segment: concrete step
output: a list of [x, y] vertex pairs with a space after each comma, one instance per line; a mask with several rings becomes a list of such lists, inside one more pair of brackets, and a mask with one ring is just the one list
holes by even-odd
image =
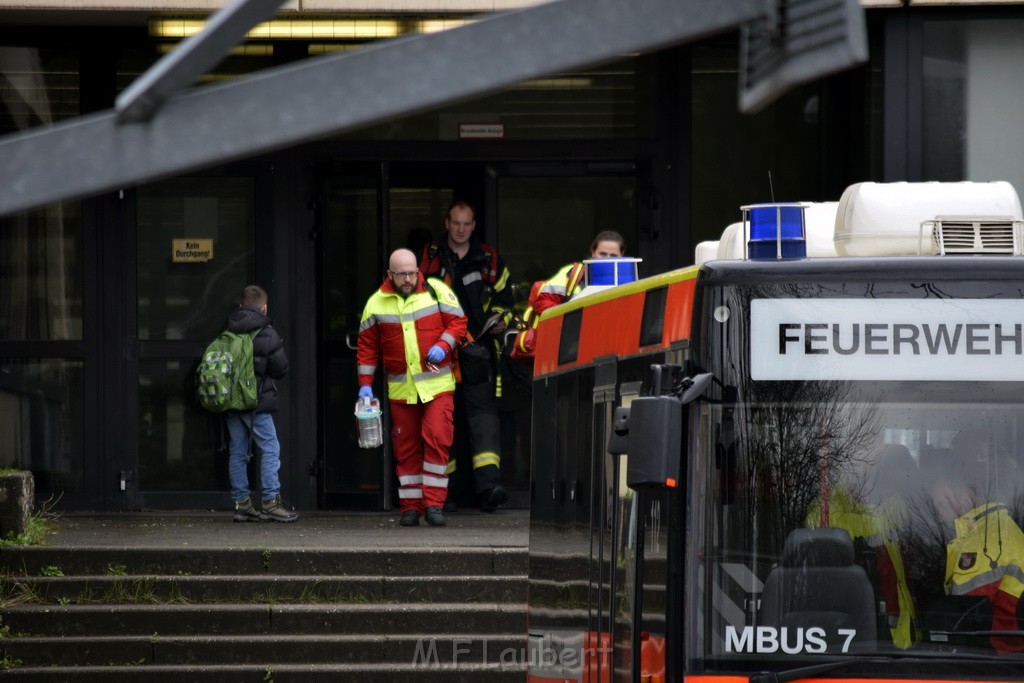
[[417, 664], [434, 667], [519, 661], [527, 641], [525, 634], [515, 635], [465, 633], [436, 635], [289, 635], [163, 636], [25, 637], [4, 639], [3, 647], [8, 658], [20, 660], [23, 667], [55, 666], [60, 667], [183, 665], [246, 665], [254, 664], [295, 665], [316, 662], [320, 664], [378, 664], [389, 662], [399, 665]]
[[[587, 580], [543, 580], [531, 578], [528, 582], [528, 593], [533, 604], [569, 606], [574, 605], [585, 605], [589, 604], [591, 585]], [[643, 598], [645, 606], [652, 607], [665, 604], [665, 586], [645, 582]], [[606, 583], [601, 588], [607, 592], [610, 584]]]
[[197, 602], [210, 603], [293, 603], [424, 602], [526, 602], [526, 580], [522, 575], [381, 576], [269, 575], [262, 574], [257, 576], [233, 575], [173, 576], [163, 575], [101, 576], [12, 576], [0, 579], [0, 599], [14, 598], [24, 601], [58, 604], [80, 604], [142, 602], [177, 603]]
[[[390, 682], [410, 678], [423, 682], [521, 683], [525, 682], [527, 569], [529, 561], [522, 532], [523, 516], [467, 517], [444, 538], [412, 533], [408, 539], [382, 534], [380, 516], [328, 516], [307, 520], [305, 535], [287, 535], [272, 525], [243, 530], [264, 535], [248, 547], [238, 547], [237, 525], [204, 515], [164, 517], [121, 515], [75, 520], [67, 528], [76, 535], [60, 545], [3, 549], [0, 565], [0, 660], [16, 666], [0, 670], [3, 680], [206, 683], [318, 681]], [[164, 540], [150, 537], [152, 523]], [[503, 534], [515, 542], [503, 546]], [[298, 540], [305, 546], [280, 545]]]
[[455, 665], [435, 665], [382, 663], [377, 665], [364, 664], [254, 665], [194, 666], [189, 665], [73, 667], [23, 667], [3, 670], [5, 680], [74, 683], [220, 683], [308, 683], [316, 681], [357, 681], [361, 683], [394, 683], [398, 681], [414, 681], [421, 683], [524, 683], [526, 679], [525, 666], [519, 663], [490, 662], [481, 664], [459, 662]]
[[441, 633], [517, 634], [526, 632], [526, 604], [476, 603], [423, 603], [296, 604], [152, 605], [137, 604], [117, 605], [7, 605], [2, 609], [3, 626], [9, 627], [11, 636], [153, 635], [157, 637], [175, 635], [369, 634], [391, 633], [434, 635]]
[[492, 548], [464, 547], [352, 549], [210, 548], [197, 549], [113, 547], [59, 547], [34, 546], [6, 548], [0, 555], [0, 573], [35, 576], [59, 572], [66, 576], [123, 574], [140, 575], [167, 574], [170, 568], [177, 575], [353, 575], [406, 576], [505, 575], [526, 574], [528, 566], [526, 547]]

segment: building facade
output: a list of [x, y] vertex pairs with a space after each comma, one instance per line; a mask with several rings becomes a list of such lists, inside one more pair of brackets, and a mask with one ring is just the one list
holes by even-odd
[[[401, 245], [416, 248], [440, 233], [448, 201], [465, 197], [477, 207], [478, 233], [502, 252], [523, 299], [531, 282], [584, 255], [593, 234], [606, 228], [621, 231], [644, 276], [693, 263], [693, 247], [738, 219], [740, 205], [773, 200], [835, 201], [846, 186], [857, 181], [1007, 180], [1024, 190], [1023, 107], [1014, 74], [1024, 63], [1024, 8], [1015, 3], [939, 3], [889, 0], [866, 3], [870, 56], [865, 65], [795, 89], [756, 115], [737, 113], [738, 33], [729, 33], [661, 51], [626, 55], [600, 67], [534, 79], [486, 96], [209, 169], [0, 217], [0, 466], [31, 469], [39, 498], [67, 510], [226, 509], [229, 503], [224, 435], [219, 422], [191, 401], [190, 376], [203, 345], [221, 329], [244, 284], [257, 281], [270, 291], [270, 313], [292, 360], [278, 415], [284, 497], [300, 509], [382, 509], [392, 505], [391, 467], [384, 452], [358, 449], [352, 410], [356, 395], [354, 345], [362, 304], [383, 278], [387, 255]], [[0, 4], [0, 136], [112, 109], [118, 95], [217, 8], [211, 3], [96, 5], [24, 1]], [[536, 2], [355, 2], [325, 0], [287, 4], [195, 87], [332, 52], [365, 49], [393, 37], [454, 27], [485, 13], [529, 7]], [[529, 502], [529, 429], [525, 392], [506, 378], [503, 388], [503, 464], [515, 504]]]

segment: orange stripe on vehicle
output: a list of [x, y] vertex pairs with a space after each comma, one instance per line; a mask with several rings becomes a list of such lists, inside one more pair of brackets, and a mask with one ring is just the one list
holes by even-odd
[[670, 285], [667, 296], [664, 328], [663, 333], [663, 345], [667, 346], [676, 341], [690, 338], [694, 296], [696, 280], [691, 279]]
[[[535, 355], [535, 377], [590, 363], [595, 358], [605, 355], [629, 356], [640, 352], [639, 339], [645, 298], [649, 290], [667, 286], [665, 321], [661, 342], [644, 348], [665, 348], [678, 341], [687, 339], [690, 333], [697, 268], [686, 268], [568, 301], [545, 312], [539, 322]], [[581, 309], [582, 322], [577, 356], [575, 360], [560, 367], [558, 362], [563, 316]]]
[[558, 346], [560, 341], [562, 324], [562, 317], [558, 317], [544, 321], [537, 331], [535, 346], [535, 375], [544, 374], [555, 371], [557, 367]]
[[639, 331], [641, 323], [645, 293], [641, 292], [585, 309], [581, 327], [579, 347], [576, 364], [587, 364], [597, 357], [605, 355], [629, 355], [638, 351]]

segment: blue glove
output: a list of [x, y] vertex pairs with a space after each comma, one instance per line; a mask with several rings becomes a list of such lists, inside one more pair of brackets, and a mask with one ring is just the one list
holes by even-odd
[[360, 399], [373, 399], [373, 391], [371, 386], [361, 386], [359, 390], [358, 395]]
[[434, 345], [429, 350], [427, 354], [427, 360], [432, 363], [437, 363], [444, 359], [445, 355], [446, 355], [444, 349], [439, 345]]

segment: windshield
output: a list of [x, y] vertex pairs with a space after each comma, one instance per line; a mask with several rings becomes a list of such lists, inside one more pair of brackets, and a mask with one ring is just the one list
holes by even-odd
[[[1024, 658], [1024, 610], [1019, 599], [1024, 588], [1024, 385], [1015, 374], [1014, 358], [1005, 359], [1003, 376], [946, 345], [936, 357], [898, 358], [892, 351], [914, 325], [923, 347], [929, 335], [966, 335], [969, 326], [989, 325], [988, 350], [994, 349], [997, 333], [1006, 338], [1007, 353], [1021, 355], [1020, 325], [1002, 320], [958, 320], [956, 311], [973, 310], [959, 302], [919, 307], [897, 290], [893, 301], [869, 310], [835, 300], [810, 305], [819, 317], [822, 310], [846, 310], [809, 330], [801, 317], [807, 302], [761, 304], [761, 309], [785, 309], [764, 328], [756, 309], [769, 293], [763, 288], [724, 288], [704, 305], [713, 326], [703, 331], [704, 364], [721, 382], [712, 399], [695, 406], [700, 415], [691, 439], [691, 519], [688, 578], [698, 609], [688, 611], [690, 645], [707, 668], [787, 668], [854, 655], [973, 657]], [[811, 359], [764, 359], [761, 346], [782, 354], [794, 338]], [[850, 349], [869, 340], [869, 349], [889, 349], [889, 358], [851, 358]], [[979, 336], [971, 349], [989, 363]], [[825, 359], [815, 349], [828, 347], [836, 361]], [[873, 328], [866, 332], [859, 316], [866, 316]]]

